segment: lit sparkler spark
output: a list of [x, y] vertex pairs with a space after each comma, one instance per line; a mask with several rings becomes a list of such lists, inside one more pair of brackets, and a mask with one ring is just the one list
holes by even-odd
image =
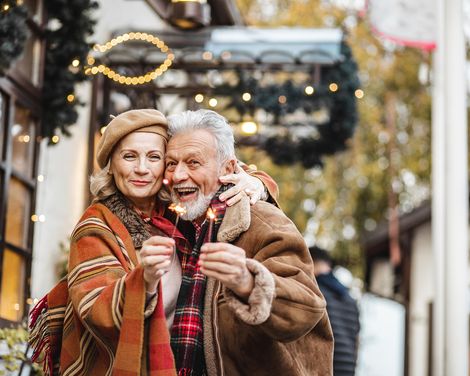
[[211, 242], [212, 240], [213, 229], [214, 225], [214, 221], [216, 217], [216, 212], [209, 207], [206, 213], [206, 215], [209, 220], [208, 237], [208, 241]]
[[173, 203], [169, 206], [169, 210], [170, 210], [176, 213], [176, 217], [175, 224], [171, 237], [173, 238], [174, 235], [178, 224], [179, 218], [182, 215], [186, 213], [186, 209], [185, 207], [178, 204]]

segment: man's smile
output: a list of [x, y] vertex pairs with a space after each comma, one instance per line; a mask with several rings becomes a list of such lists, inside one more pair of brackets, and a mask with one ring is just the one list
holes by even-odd
[[182, 201], [188, 201], [196, 198], [197, 194], [199, 190], [198, 188], [193, 186], [189, 187], [188, 186], [184, 186], [182, 187], [174, 187], [173, 190], [181, 200]]

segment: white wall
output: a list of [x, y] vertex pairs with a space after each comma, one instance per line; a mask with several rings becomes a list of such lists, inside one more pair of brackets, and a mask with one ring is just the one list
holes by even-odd
[[[44, 175], [46, 180], [38, 185], [36, 208], [36, 213], [45, 215], [45, 222], [36, 222], [33, 249], [33, 255], [31, 289], [33, 298], [41, 297], [56, 283], [56, 273], [55, 268], [59, 255], [59, 242], [67, 242], [68, 237], [82, 213], [86, 205], [85, 199], [86, 195], [88, 138], [90, 115], [91, 83], [84, 83], [77, 89], [77, 97], [87, 104], [79, 109], [79, 118], [76, 125], [69, 127], [73, 137], [68, 138], [62, 137], [58, 145], [47, 147], [44, 143], [41, 148], [38, 174]], [[127, 29], [131, 31], [147, 30], [152, 29], [158, 30], [164, 27], [162, 22], [149, 6], [143, 1], [107, 0], [100, 0], [100, 9], [95, 12], [94, 16], [98, 21], [92, 41], [96, 43], [102, 43], [107, 41], [113, 30]]]
[[[36, 208], [36, 214], [45, 216], [45, 222], [36, 222], [33, 247], [33, 254], [31, 292], [33, 298], [41, 297], [53, 286], [57, 279], [56, 267], [60, 254], [59, 242], [67, 242], [68, 237], [81, 214], [85, 205], [84, 189], [86, 185], [87, 148], [89, 105], [80, 109], [80, 118], [78, 123], [70, 128], [72, 134], [70, 138], [62, 137], [57, 145], [48, 146], [44, 140], [41, 146], [38, 173], [44, 176], [44, 181], [38, 184]], [[86, 84], [81, 87], [80, 93], [82, 98], [87, 98], [90, 84]]]
[[[404, 306], [392, 300], [383, 298], [366, 292], [362, 297], [359, 303], [360, 315], [359, 351], [356, 372], [356, 376], [402, 376], [404, 368], [405, 319], [405, 310]], [[410, 375], [414, 376], [411, 372]]]
[[410, 292], [409, 323], [409, 374], [415, 376], [428, 376], [428, 370], [429, 318], [429, 303], [433, 300], [434, 292], [434, 280], [433, 259], [431, 239], [431, 223], [428, 223], [416, 229], [415, 229], [412, 246]]

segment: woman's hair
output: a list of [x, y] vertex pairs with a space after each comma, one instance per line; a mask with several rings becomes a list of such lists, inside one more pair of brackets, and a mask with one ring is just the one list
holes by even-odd
[[90, 191], [93, 196], [93, 202], [100, 201], [114, 194], [118, 190], [115, 184], [113, 175], [109, 173], [110, 165], [110, 159], [104, 168], [98, 171], [90, 176]]
[[186, 111], [180, 114], [172, 115], [168, 117], [168, 131], [171, 137], [181, 133], [185, 133], [189, 131], [202, 129], [210, 132], [214, 136], [216, 141], [217, 155], [220, 163], [235, 157], [234, 144], [234, 138], [232, 129], [225, 118], [213, 111], [201, 109], [196, 111]]

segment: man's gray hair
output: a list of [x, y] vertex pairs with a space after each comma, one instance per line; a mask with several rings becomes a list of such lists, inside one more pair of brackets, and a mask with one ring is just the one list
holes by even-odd
[[168, 131], [171, 137], [172, 136], [189, 131], [203, 129], [201, 130], [206, 130], [214, 136], [216, 141], [217, 154], [220, 164], [230, 159], [235, 158], [234, 142], [234, 137], [232, 128], [224, 117], [215, 112], [210, 110], [201, 109], [196, 111], [187, 111], [177, 114], [168, 116]]

